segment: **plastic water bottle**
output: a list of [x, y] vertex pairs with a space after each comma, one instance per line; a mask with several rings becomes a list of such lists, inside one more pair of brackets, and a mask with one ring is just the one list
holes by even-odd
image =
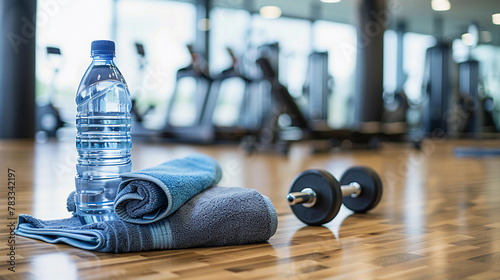
[[91, 47], [92, 62], [81, 80], [76, 97], [77, 110], [76, 121], [77, 132], [76, 143], [78, 158], [76, 167], [77, 171], [75, 181], [76, 187], [75, 200], [78, 218], [84, 224], [115, 219], [113, 205], [118, 185], [120, 181], [120, 174], [131, 171], [131, 162], [130, 153], [132, 144], [130, 132], [131, 124], [131, 100], [127, 85], [122, 75], [114, 63], [115, 45], [113, 41], [100, 40], [92, 42]]

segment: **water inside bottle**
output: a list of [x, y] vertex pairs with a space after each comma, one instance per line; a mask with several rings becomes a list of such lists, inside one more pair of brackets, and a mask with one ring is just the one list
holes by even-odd
[[117, 188], [121, 180], [119, 174], [131, 172], [131, 162], [130, 158], [131, 140], [130, 132], [131, 120], [129, 111], [131, 105], [127, 90], [123, 84], [114, 80], [109, 80], [90, 85], [79, 94], [77, 99], [78, 109], [76, 120], [77, 130], [76, 145], [78, 153], [75, 201], [77, 205], [77, 214], [83, 223], [89, 223], [113, 219], [113, 204]]

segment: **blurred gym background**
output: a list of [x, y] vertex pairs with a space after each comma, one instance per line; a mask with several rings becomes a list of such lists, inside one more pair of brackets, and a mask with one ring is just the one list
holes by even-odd
[[133, 136], [146, 141], [166, 141], [208, 143], [244, 143], [249, 150], [270, 149], [286, 152], [290, 143], [305, 140], [325, 140], [317, 149], [368, 147], [375, 149], [380, 141], [418, 142], [425, 137], [496, 138], [500, 123], [500, 7], [497, 0], [430, 0], [422, 1], [400, 0], [208, 0], [3, 0], [0, 4], [0, 138], [35, 138], [41, 142], [74, 138], [76, 108], [74, 99], [79, 82], [90, 62], [90, 42], [99, 39], [111, 39], [117, 43], [116, 62], [126, 79], [133, 101]]

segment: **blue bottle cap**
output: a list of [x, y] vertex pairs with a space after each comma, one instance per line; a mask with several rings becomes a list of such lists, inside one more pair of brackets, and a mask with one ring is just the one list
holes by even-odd
[[113, 41], [107, 40], [96, 40], [91, 43], [91, 56], [98, 55], [115, 55], [115, 44]]

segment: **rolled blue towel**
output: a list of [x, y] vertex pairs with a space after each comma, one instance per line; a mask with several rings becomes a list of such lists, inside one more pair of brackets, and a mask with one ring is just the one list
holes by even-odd
[[200, 154], [196, 154], [183, 158], [174, 160], [149, 168], [129, 173], [121, 174], [122, 180], [118, 188], [114, 206], [116, 214], [122, 221], [138, 224], [146, 224], [156, 222], [166, 217], [174, 212], [182, 205], [191, 198], [205, 189], [219, 182], [222, 175], [221, 167], [214, 159], [208, 156]]
[[43, 221], [28, 215], [20, 215], [15, 232], [18, 235], [36, 239], [51, 243], [65, 243], [79, 248], [96, 251], [121, 253], [165, 249], [172, 249], [196, 247], [239, 245], [266, 241], [275, 234], [277, 227], [277, 214], [269, 198], [260, 194], [256, 190], [232, 187], [211, 187], [192, 198], [172, 214], [165, 218], [156, 222], [148, 224], [133, 224], [118, 220], [81, 225], [77, 217], [66, 219], [47, 221]]

